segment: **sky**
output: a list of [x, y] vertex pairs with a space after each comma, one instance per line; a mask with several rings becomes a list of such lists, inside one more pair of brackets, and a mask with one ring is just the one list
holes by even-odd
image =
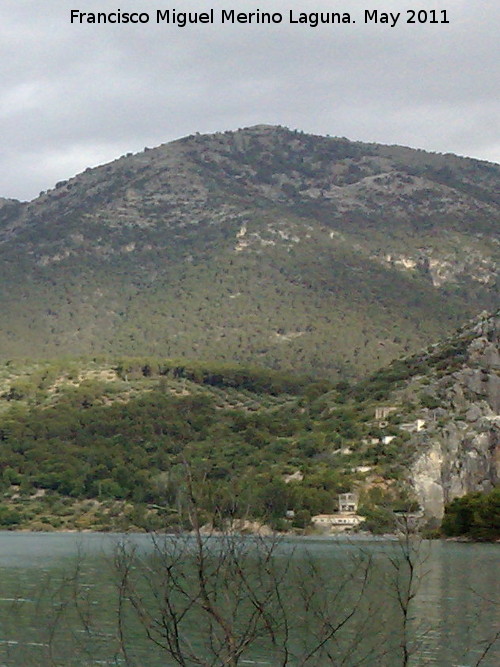
[[[62, 180], [127, 153], [155, 146], [189, 134], [232, 130], [257, 124], [276, 124], [321, 135], [342, 136], [355, 140], [404, 145], [442, 153], [449, 152], [496, 162], [500, 162], [500, 2], [493, 0], [232, 0], [162, 2], [157, 0], [0, 0], [0, 197], [29, 200]], [[70, 11], [111, 12], [148, 12], [151, 21], [140, 25], [70, 23]], [[156, 23], [156, 10], [203, 11], [214, 8], [216, 23], [184, 27]], [[220, 10], [282, 13], [281, 24], [220, 24]], [[301, 12], [347, 12], [355, 23], [313, 26], [288, 22], [291, 9], [296, 20]], [[435, 10], [439, 20], [445, 11], [450, 24], [406, 24], [408, 9]], [[395, 26], [364, 21], [364, 10], [401, 14]]]

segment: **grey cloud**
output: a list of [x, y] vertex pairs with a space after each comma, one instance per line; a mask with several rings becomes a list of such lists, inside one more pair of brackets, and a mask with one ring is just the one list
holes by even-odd
[[[0, 10], [0, 128], [2, 132], [0, 196], [28, 198], [87, 167], [113, 159], [124, 152], [134, 151], [198, 131], [203, 132], [231, 129], [262, 122], [286, 125], [314, 133], [346, 136], [353, 139], [410, 145], [436, 151], [450, 152], [499, 161], [498, 92], [499, 68], [497, 30], [500, 8], [496, 2], [469, 3], [458, 0], [443, 0], [439, 5], [449, 10], [451, 26], [398, 26], [394, 29], [365, 25], [312, 28], [293, 26], [206, 26], [182, 29], [164, 26], [71, 26], [68, 12], [79, 5], [56, 0], [49, 2], [2, 3]], [[290, 7], [305, 11], [332, 11], [332, 5], [324, 0], [248, 2], [235, 0], [225, 6], [248, 10], [278, 11]], [[172, 5], [141, 0], [123, 2], [84, 0], [78, 3], [83, 11], [142, 10], [164, 9]], [[350, 11], [358, 17], [365, 6], [387, 11], [401, 10], [400, 1], [346, 1], [334, 5], [336, 11]], [[176, 2], [178, 10], [207, 9], [207, 2]], [[419, 7], [437, 7], [434, 0], [419, 0]]]

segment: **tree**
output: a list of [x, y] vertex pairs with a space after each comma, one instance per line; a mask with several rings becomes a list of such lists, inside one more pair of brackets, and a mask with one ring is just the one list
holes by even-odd
[[[399, 527], [399, 539], [376, 548], [359, 546], [346, 541], [328, 543], [329, 558], [325, 561], [308, 552], [307, 546], [294, 545], [275, 535], [241, 535], [242, 520], [219, 520], [217, 532], [201, 525], [192, 486], [188, 480], [187, 511], [192, 530], [189, 534], [174, 536], [151, 535], [152, 548], [147, 554], [131, 542], [122, 542], [116, 554], [122, 650], [128, 665], [135, 665], [133, 654], [134, 623], [138, 620], [148, 638], [167, 659], [167, 664], [235, 667], [243, 663], [262, 660], [276, 666], [308, 667], [330, 665], [351, 667], [372, 664], [406, 667], [421, 660], [430, 628], [418, 610], [418, 590], [428, 574], [426, 569], [430, 546], [422, 539], [405, 513], [394, 517]], [[470, 664], [483, 665], [498, 639], [496, 635], [484, 641], [481, 654]]]
[[468, 494], [460, 498], [455, 498], [445, 509], [445, 514], [442, 525], [442, 530], [445, 535], [454, 536], [464, 536], [477, 540], [497, 540], [500, 535], [500, 488], [496, 488], [489, 493], [483, 494], [479, 492]]
[[[15, 604], [16, 627], [24, 627], [36, 641], [36, 656], [28, 643], [10, 664], [55, 667], [98, 663], [140, 667], [144, 665], [229, 666], [263, 662], [278, 667], [306, 667], [380, 665], [394, 667], [426, 664], [426, 652], [434, 661], [433, 634], [428, 645], [425, 612], [417, 595], [419, 585], [427, 580], [425, 554], [420, 537], [403, 524], [400, 541], [371, 543], [367, 548], [345, 541], [320, 541], [311, 553], [303, 541], [291, 543], [277, 537], [243, 536], [234, 530], [242, 524], [226, 523], [218, 533], [208, 533], [191, 513], [193, 532], [176, 536], [149, 534], [148, 542], [132, 537], [116, 546], [113, 565], [113, 583], [100, 576], [98, 590], [89, 583], [89, 574], [95, 574], [95, 561], [88, 566], [80, 553], [74, 571], [50, 581], [50, 572], [44, 577], [35, 618], [25, 605]], [[462, 657], [459, 648], [452, 654], [464, 664], [489, 666], [494, 664], [493, 649], [499, 637], [484, 630], [484, 620], [491, 618], [492, 604], [486, 604], [471, 631], [475, 646], [467, 646]]]
[[114, 555], [118, 584], [120, 637], [127, 664], [133, 664], [128, 630], [138, 619], [149, 640], [177, 665], [192, 665], [237, 667], [243, 660], [254, 659], [260, 654], [271, 656], [273, 665], [319, 665], [338, 660], [338, 664], [357, 651], [351, 637], [356, 636], [373, 611], [363, 603], [365, 590], [371, 583], [371, 555], [357, 549], [347, 563], [341, 562], [334, 577], [304, 551], [296, 560], [294, 550], [277, 536], [243, 535], [237, 531], [243, 520], [220, 519], [211, 523], [222, 527], [216, 532], [202, 525], [191, 473], [188, 469], [186, 503], [184, 508], [193, 531], [183, 535], [151, 535], [151, 552], [145, 553], [130, 541], [122, 542]]
[[[226, 665], [233, 667], [264, 654], [275, 666], [340, 664], [350, 656], [356, 656], [350, 664], [362, 659], [352, 637], [359, 637], [362, 625], [373, 616], [373, 610], [364, 604], [364, 592], [371, 583], [371, 558], [365, 554], [356, 554], [335, 578], [304, 552], [296, 562], [286, 545], [274, 537], [243, 536], [230, 531], [209, 535], [196, 530], [190, 536], [152, 536], [153, 551], [146, 555], [129, 542], [122, 543], [116, 553], [121, 631], [123, 653], [132, 665], [133, 644], [127, 637], [133, 637], [134, 622], [138, 619], [148, 637], [170, 660], [179, 665]], [[376, 656], [381, 645], [362, 649]]]

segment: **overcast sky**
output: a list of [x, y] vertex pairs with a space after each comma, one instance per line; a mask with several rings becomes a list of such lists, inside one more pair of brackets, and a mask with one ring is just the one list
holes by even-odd
[[[309, 132], [460, 154], [500, 162], [500, 2], [496, 0], [255, 0], [216, 0], [212, 2], [145, 0], [0, 0], [0, 133], [0, 196], [31, 199], [61, 180], [127, 152], [135, 152], [191, 133], [220, 131], [262, 123], [283, 125]], [[211, 7], [246, 11], [282, 12], [285, 20], [279, 25], [207, 25], [183, 28], [155, 23], [157, 9], [204, 10]], [[404, 12], [396, 26], [364, 24], [364, 10], [401, 11], [413, 8], [446, 10], [450, 25], [407, 25]], [[111, 12], [116, 10], [149, 12], [152, 21], [145, 25], [71, 25], [70, 10]], [[288, 24], [288, 11], [332, 11], [349, 12], [356, 24], [315, 27]]]

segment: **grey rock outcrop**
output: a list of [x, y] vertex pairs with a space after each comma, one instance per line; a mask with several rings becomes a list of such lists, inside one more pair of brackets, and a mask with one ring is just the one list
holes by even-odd
[[411, 445], [417, 453], [411, 469], [411, 481], [417, 496], [427, 516], [441, 518], [444, 512], [444, 506], [454, 498], [476, 491], [489, 491], [500, 482], [500, 357], [498, 347], [500, 317], [482, 317], [479, 322], [464, 332], [464, 336], [472, 337], [466, 349], [464, 362], [461, 368], [452, 374], [437, 378], [432, 386], [431, 392], [442, 403], [440, 408], [426, 411], [426, 429], [413, 435]]

